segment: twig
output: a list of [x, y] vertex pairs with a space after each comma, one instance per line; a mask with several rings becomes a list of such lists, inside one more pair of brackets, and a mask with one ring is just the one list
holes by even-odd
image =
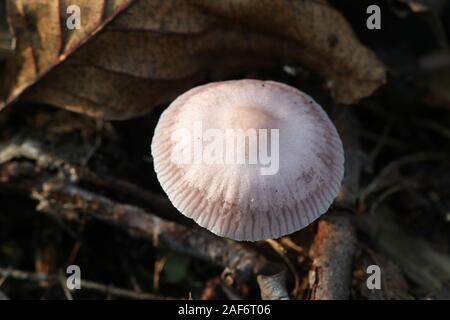
[[[106, 285], [91, 281], [81, 279], [81, 289], [87, 289], [92, 290], [119, 297], [142, 300], [168, 299], [169, 298], [158, 295], [150, 293], [140, 293], [125, 289], [120, 288], [113, 286]], [[37, 282], [46, 281], [55, 283], [59, 283], [61, 280], [61, 276], [57, 274], [53, 274], [49, 275], [41, 273], [23, 271], [21, 270], [0, 268], [0, 275], [6, 276], [13, 279], [18, 280], [23, 280]]]
[[140, 300], [160, 300], [175, 299], [180, 300], [183, 298], [170, 298], [150, 293], [141, 293], [120, 288], [108, 285], [101, 284], [93, 281], [81, 280], [81, 287], [84, 288], [101, 292], [115, 296]]
[[[235, 271], [230, 274], [236, 275], [236, 281], [246, 282], [256, 275], [263, 274], [267, 276], [276, 274], [285, 269], [283, 266], [269, 262], [260, 254], [246, 245], [215, 236], [204, 229], [192, 228], [162, 219], [137, 206], [126, 205], [81, 188], [73, 183], [87, 184], [96, 189], [111, 191], [121, 195], [125, 194], [129, 197], [149, 205], [152, 209], [167, 216], [176, 211], [167, 200], [128, 182], [111, 177], [101, 177], [85, 168], [69, 161], [54, 150], [47, 150], [40, 142], [30, 138], [18, 137], [13, 144], [0, 149], [0, 162], [5, 164], [4, 170], [0, 170], [0, 182], [9, 187], [13, 186], [27, 194], [32, 193], [32, 197], [39, 201], [38, 209], [58, 217], [69, 219], [78, 219], [86, 215], [113, 223], [127, 230], [129, 233], [151, 239], [156, 247], [160, 244], [176, 251], [196, 257]], [[37, 161], [18, 161], [17, 158], [27, 158]], [[57, 174], [53, 173], [46, 168], [57, 169]], [[18, 178], [20, 183], [13, 183]], [[57, 175], [59, 180], [54, 179]]]
[[113, 223], [124, 228], [130, 233], [151, 239], [155, 245], [160, 244], [178, 252], [186, 253], [198, 258], [209, 261], [218, 265], [231, 268], [238, 271], [241, 280], [248, 280], [251, 275], [263, 272], [268, 269], [275, 267], [257, 252], [242, 244], [216, 236], [204, 229], [196, 228], [189, 228], [179, 224], [162, 219], [138, 207], [119, 203], [104, 197], [82, 189], [76, 186], [59, 181], [49, 181], [44, 183], [41, 190], [33, 192], [33, 197], [39, 201], [38, 209], [58, 215], [68, 215], [73, 217], [73, 213], [80, 215], [89, 215], [99, 219]]
[[313, 246], [313, 261], [310, 273], [311, 299], [316, 300], [340, 300], [349, 298], [352, 264], [353, 257], [356, 247], [356, 236], [352, 218], [349, 214], [341, 213], [332, 213], [318, 223], [318, 229]]
[[145, 190], [134, 184], [114, 177], [106, 176], [100, 176], [84, 167], [76, 165], [69, 165], [64, 168], [70, 175], [71, 179], [77, 182], [88, 183], [96, 187], [112, 191], [119, 194], [128, 196], [141, 202], [159, 212], [164, 212], [165, 215], [170, 217], [179, 212], [173, 207], [168, 199], [158, 194]]
[[[68, 158], [70, 158], [56, 146], [52, 148], [45, 145], [38, 139], [18, 134], [8, 144], [0, 143], [0, 164], [14, 159], [25, 158], [33, 160], [47, 168], [57, 168], [73, 182], [87, 183], [96, 187], [112, 191], [118, 194], [125, 195], [141, 202], [160, 212], [163, 212], [170, 217], [177, 211], [166, 198], [147, 190], [145, 190], [134, 184], [124, 180], [108, 176], [100, 176], [80, 164], [86, 161], [92, 156], [85, 157], [79, 164], [71, 162]], [[81, 154], [90, 153], [91, 151], [82, 150], [74, 146], [77, 154]]]
[[60, 178], [54, 178], [46, 169], [39, 166], [30, 161], [20, 161], [14, 160], [0, 167], [0, 182], [11, 187], [18, 186], [18, 188], [27, 193], [32, 193], [32, 197], [39, 201], [38, 209], [60, 218], [79, 220], [82, 217], [91, 217], [112, 223], [127, 230], [131, 235], [144, 237], [152, 240], [155, 246], [160, 244], [172, 250], [193, 256], [208, 261], [217, 265], [235, 270], [239, 281], [246, 281], [258, 274], [272, 274], [281, 271], [284, 267], [270, 262], [256, 251], [244, 244], [216, 236], [204, 229], [187, 227], [183, 225], [165, 220], [139, 207], [120, 203], [92, 192], [83, 189]]
[[290, 237], [286, 236], [284, 237], [283, 237], [279, 240], [282, 245], [288, 248], [293, 250], [299, 254], [302, 255], [306, 254], [305, 253], [305, 249], [302, 247], [296, 244]]

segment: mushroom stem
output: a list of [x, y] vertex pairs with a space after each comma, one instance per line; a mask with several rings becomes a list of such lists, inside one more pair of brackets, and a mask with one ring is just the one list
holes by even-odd
[[257, 275], [257, 281], [261, 291], [261, 298], [264, 300], [290, 300], [289, 295], [287, 291], [286, 284], [286, 271], [284, 270], [280, 272], [272, 275]]

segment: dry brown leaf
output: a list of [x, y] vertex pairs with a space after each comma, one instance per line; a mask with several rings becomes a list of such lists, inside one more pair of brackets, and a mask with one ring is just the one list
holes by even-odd
[[[307, 67], [322, 76], [337, 102], [350, 103], [369, 95], [385, 81], [385, 69], [373, 53], [357, 40], [350, 26], [340, 13], [323, 0], [296, 1], [280, 0], [226, 0], [218, 1], [196, 0], [27, 0], [8, 0], [9, 18], [16, 40], [16, 54], [8, 60], [2, 94], [5, 106], [17, 100], [43, 102], [97, 117], [124, 119], [148, 112], [154, 106], [168, 101], [212, 73], [221, 75], [262, 65], [285, 64], [297, 64]], [[81, 29], [71, 31], [64, 26], [67, 18], [66, 8], [74, 3], [81, 8]]]

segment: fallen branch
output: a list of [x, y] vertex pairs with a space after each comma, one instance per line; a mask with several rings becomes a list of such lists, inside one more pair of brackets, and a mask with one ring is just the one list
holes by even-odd
[[237, 280], [246, 282], [256, 275], [263, 274], [268, 275], [280, 272], [284, 267], [269, 261], [263, 256], [248, 246], [234, 241], [219, 237], [203, 229], [196, 227], [192, 228], [173, 222], [165, 220], [139, 207], [120, 203], [82, 188], [50, 173], [45, 169], [31, 161], [20, 161], [14, 160], [0, 166], [0, 182], [11, 187], [15, 187], [29, 194], [39, 202], [37, 209], [60, 218], [78, 220], [84, 217], [91, 217], [109, 222], [127, 230], [130, 234], [150, 239], [155, 246], [162, 245], [172, 250], [198, 258], [236, 271]]
[[244, 245], [230, 240], [218, 237], [203, 229], [197, 228], [189, 228], [176, 223], [167, 221], [145, 211], [138, 207], [115, 202], [107, 198], [82, 189], [76, 186], [58, 181], [50, 180], [43, 184], [41, 191], [35, 190], [32, 196], [39, 201], [38, 209], [50, 213], [60, 215], [68, 214], [68, 217], [73, 217], [73, 212], [80, 216], [89, 215], [99, 219], [113, 223], [124, 228], [130, 233], [151, 239], [155, 246], [160, 244], [173, 250], [206, 260], [221, 266], [230, 268], [238, 271], [241, 280], [248, 280], [252, 274], [258, 274], [265, 271], [271, 264], [255, 251]]
[[356, 246], [356, 234], [351, 215], [344, 213], [330, 213], [318, 223], [318, 229], [314, 240], [313, 249], [313, 261], [309, 276], [311, 291], [310, 298], [314, 300], [340, 300], [349, 299], [351, 279], [352, 262]]
[[164, 213], [165, 216], [169, 218], [179, 217], [178, 211], [175, 208], [166, 197], [143, 189], [135, 184], [110, 176], [100, 176], [84, 167], [76, 165], [67, 165], [62, 168], [70, 175], [71, 180], [82, 183], [88, 183], [94, 187], [105, 190], [111, 190], [117, 194], [124, 195], [132, 199], [134, 199], [159, 212]]
[[365, 154], [361, 150], [359, 139], [359, 122], [349, 111], [342, 110], [333, 117], [343, 142], [345, 153], [345, 175], [340, 193], [335, 201], [336, 208], [335, 212], [331, 211], [319, 221], [318, 228], [311, 251], [312, 261], [312, 266], [309, 272], [310, 299], [317, 300], [328, 300], [349, 299], [353, 258], [356, 248], [356, 233], [352, 216], [349, 212], [356, 211], [355, 205], [360, 192], [360, 175], [370, 165]]
[[[46, 168], [56, 168], [69, 178], [72, 182], [87, 183], [95, 187], [114, 192], [123, 196], [124, 195], [151, 207], [159, 212], [163, 212], [170, 218], [176, 216], [177, 211], [173, 206], [168, 199], [158, 194], [145, 190], [134, 184], [112, 176], [100, 176], [79, 163], [74, 163], [66, 153], [60, 150], [60, 146], [49, 147], [44, 144], [38, 139], [26, 136], [16, 135], [9, 144], [0, 143], [0, 164], [16, 159], [24, 158], [36, 161], [36, 163]], [[76, 154], [84, 154], [85, 150], [79, 146], [72, 146]]]

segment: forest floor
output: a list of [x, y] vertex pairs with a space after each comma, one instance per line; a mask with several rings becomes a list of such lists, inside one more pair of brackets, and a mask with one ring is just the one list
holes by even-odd
[[[356, 299], [450, 299], [450, 63], [447, 42], [450, 29], [443, 21], [450, 21], [450, 5], [442, 12], [413, 13], [402, 5], [385, 16], [386, 23], [401, 21], [393, 35], [386, 31], [371, 37], [355, 28], [357, 35], [389, 66], [389, 81], [371, 96], [351, 105], [336, 104], [311, 73], [303, 69], [276, 67], [239, 73], [221, 79], [240, 78], [270, 79], [290, 84], [313, 96], [329, 113], [343, 139], [346, 156], [346, 175], [341, 193], [328, 213], [306, 228], [283, 238], [253, 243], [241, 243], [217, 237], [196, 225], [173, 208], [157, 182], [150, 154], [151, 135], [165, 104], [145, 115], [130, 120], [112, 121], [96, 119], [43, 104], [19, 103], [0, 111], [0, 293], [12, 299], [98, 299], [115, 298], [138, 299], [249, 299], [289, 297], [295, 299], [347, 298]], [[66, 267], [77, 264], [81, 268], [83, 290], [66, 290]], [[371, 264], [381, 269], [381, 290], [370, 290], [367, 284]], [[353, 25], [357, 24], [354, 7], [343, 0], [338, 6]]]

